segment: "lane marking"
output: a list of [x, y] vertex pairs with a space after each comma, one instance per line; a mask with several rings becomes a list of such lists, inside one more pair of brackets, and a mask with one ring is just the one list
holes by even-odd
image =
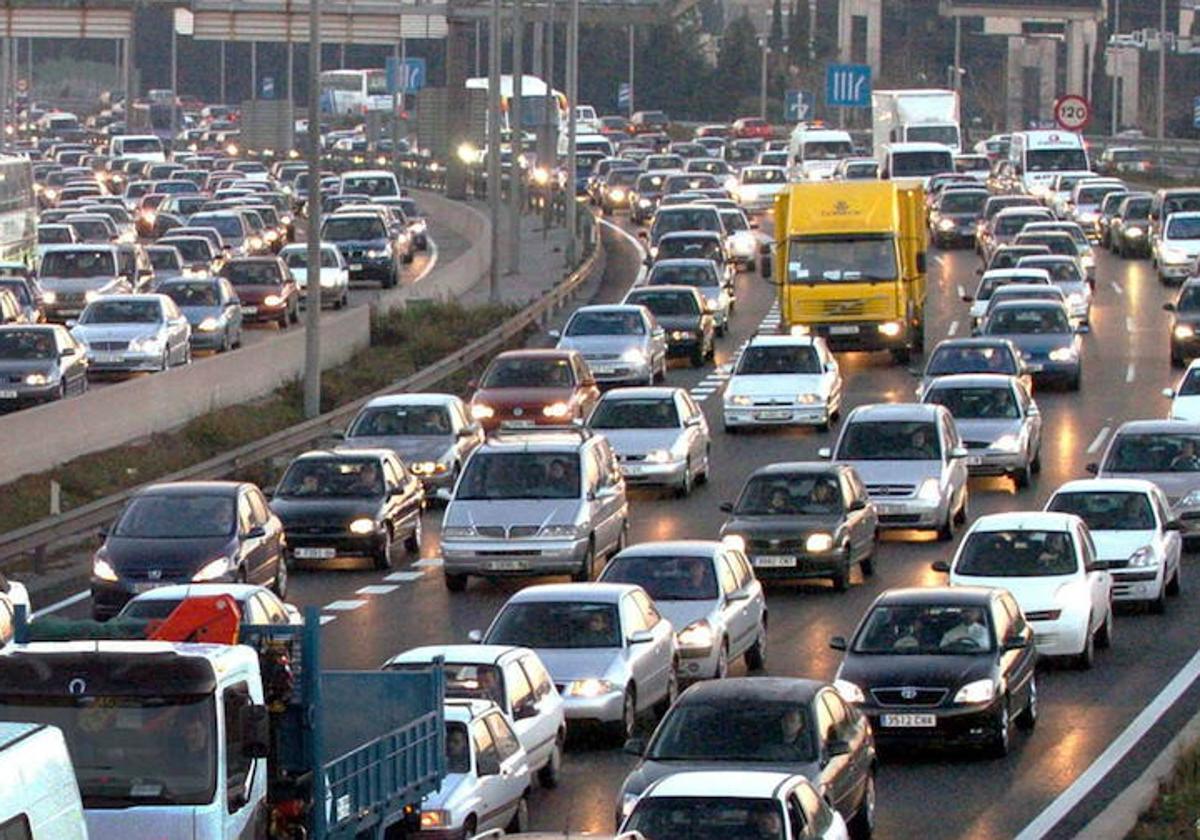
[[[424, 558], [417, 561], [412, 564], [415, 567], [423, 568], [440, 567], [443, 565], [443, 559], [440, 555], [435, 557]], [[391, 579], [391, 574], [384, 580]], [[398, 573], [401, 574], [411, 574], [409, 573]]]
[[1109, 746], [1074, 782], [1016, 836], [1015, 840], [1036, 840], [1045, 836], [1099, 784], [1179, 699], [1200, 675], [1200, 651], [1197, 651], [1155, 698], [1150, 704], [1146, 706]]
[[1117, 295], [1123, 295], [1124, 293], [1123, 288], [1116, 282], [1112, 280], [1111, 286]]
[[966, 292], [964, 287], [960, 283], [957, 287], [957, 291], [959, 299], [962, 300], [966, 296]]
[[1135, 329], [1135, 325], [1134, 320], [1132, 316], [1127, 316], [1125, 320], [1126, 320], [1126, 331], [1132, 333]]
[[947, 335], [951, 337], [955, 336], [958, 330], [959, 323], [956, 319], [950, 323], [948, 328]]
[[[418, 572], [406, 571], [404, 572], [394, 572], [384, 577], [384, 580], [390, 582], [411, 582], [423, 577], [423, 572]], [[439, 562], [440, 565], [440, 557]]]
[[1107, 438], [1111, 430], [1111, 426], [1105, 426], [1099, 431], [1086, 450], [1086, 454], [1093, 454], [1099, 450]]
[[428, 257], [425, 265], [420, 273], [414, 277], [411, 285], [415, 285], [427, 277], [437, 265], [439, 257], [439, 250], [436, 242], [432, 237], [428, 237], [428, 247], [427, 251]]
[[90, 591], [83, 591], [77, 593], [39, 610], [33, 612], [30, 618], [35, 619], [54, 613], [87, 599], [90, 595]]
[[336, 620], [338, 616], [334, 615], [323, 614], [319, 616], [319, 622], [321, 626], [322, 626]]
[[334, 601], [322, 607], [322, 610], [334, 612], [346, 612], [355, 610], [367, 604], [367, 601], [362, 599], [345, 599]]
[[1125, 379], [1126, 383], [1133, 383], [1135, 376], [1135, 363], [1131, 362], [1128, 365]]
[[362, 587], [356, 590], [356, 594], [363, 595], [386, 595], [395, 591], [400, 587], [393, 585], [382, 585], [376, 584]]

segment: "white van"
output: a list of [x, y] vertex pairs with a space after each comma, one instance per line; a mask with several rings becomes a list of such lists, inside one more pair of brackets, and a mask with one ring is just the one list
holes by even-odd
[[401, 189], [394, 173], [384, 170], [357, 170], [346, 172], [340, 175], [339, 194], [361, 194], [373, 197], [393, 197], [401, 195]]
[[839, 161], [854, 154], [852, 139], [846, 131], [810, 127], [802, 122], [791, 132], [788, 149], [788, 165], [789, 179], [795, 181], [831, 179]]
[[881, 169], [881, 177], [899, 182], [906, 186], [927, 186], [928, 180], [933, 175], [954, 172], [953, 155], [951, 148], [942, 144], [919, 142], [885, 144], [876, 150]]
[[1091, 169], [1083, 138], [1077, 133], [1058, 130], [1032, 130], [1013, 133], [1009, 150], [1009, 160], [1014, 174], [1019, 180], [1024, 192], [1035, 195], [1044, 194], [1059, 174], [1085, 172]]
[[87, 840], [88, 836], [78, 786], [62, 732], [58, 728], [40, 724], [0, 722], [0, 838], [19, 838], [23, 840]]
[[165, 162], [166, 156], [163, 144], [159, 137], [152, 135], [118, 135], [110, 140], [109, 155], [113, 157], [121, 157], [154, 162]]

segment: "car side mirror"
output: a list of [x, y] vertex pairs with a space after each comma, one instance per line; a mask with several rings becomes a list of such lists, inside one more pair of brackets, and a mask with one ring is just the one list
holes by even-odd
[[106, 525], [99, 528], [97, 532], [98, 540], [102, 543], [108, 539], [109, 533], [109, 526]]
[[935, 572], [946, 574], [950, 573], [950, 566], [948, 562], [944, 560], [938, 560], [931, 563], [931, 569]]
[[1090, 333], [1090, 326], [1087, 324], [1078, 324], [1074, 331], [1077, 334], [1086, 334]]
[[266, 536], [266, 532], [264, 527], [260, 525], [261, 526], [256, 526], [249, 530], [245, 535], [246, 538], [251, 539], [258, 539]]
[[628, 643], [631, 645], [636, 645], [650, 643], [654, 641], [654, 636], [652, 632], [648, 630], [643, 630], [632, 633], [628, 638]]
[[922, 251], [916, 255], [916, 269], [919, 274], [925, 274], [927, 266], [926, 256], [926, 252]]
[[855, 499], [850, 502], [849, 511], [854, 512], [865, 510], [867, 507], [867, 502], [862, 499]]
[[66, 320], [65, 326], [69, 329], [71, 329], [78, 325], [78, 321], [74, 319]]
[[1161, 395], [1169, 399], [1173, 399], [1176, 395], [1176, 391], [1172, 388], [1168, 387], [1161, 390]]
[[963, 446], [956, 446], [951, 449], [949, 454], [950, 460], [960, 460], [968, 457], [968, 452]]
[[832, 452], [831, 448], [827, 447], [822, 447], [818, 449], [817, 455], [819, 459], [828, 460], [832, 458]]
[[1096, 463], [1090, 463], [1085, 466], [1086, 472], [1093, 475], [1097, 475], [1099, 471], [1099, 465]]
[[1025, 412], [1027, 417], [1034, 417], [1040, 415], [1040, 410], [1036, 403], [1031, 402], [1027, 407]]
[[643, 230], [639, 230], [636, 234], [637, 238], [641, 240], [648, 240], [649, 236], [647, 231]]
[[1183, 528], [1181, 522], [1175, 518], [1166, 522], [1163, 527], [1164, 531], [1182, 532]]
[[262, 487], [262, 492], [264, 496], [269, 497], [274, 496], [278, 488], [274, 486]]
[[63, 357], [67, 357], [76, 355], [76, 350], [72, 347], [66, 347], [61, 351], [60, 356]]
[[635, 737], [629, 739], [624, 742], [623, 749], [625, 753], [639, 757], [643, 756], [646, 750], [647, 743], [644, 738]]
[[483, 643], [483, 632], [478, 629], [472, 629], [467, 635], [470, 642], [477, 644]]
[[269, 753], [270, 739], [270, 719], [266, 705], [256, 704], [244, 706], [241, 712], [242, 746], [242, 756], [250, 759], [267, 758]]
[[851, 752], [849, 742], [840, 739], [827, 742], [825, 749], [825, 758], [832, 759], [840, 756], [847, 755]]
[[536, 717], [538, 713], [538, 709], [535, 702], [530, 699], [513, 708], [513, 716], [514, 720], [524, 720]]
[[467, 381], [467, 386], [472, 389], [478, 389], [479, 385], [478, 379], [473, 378]]
[[562, 335], [561, 331], [557, 329], [552, 329], [547, 332], [549, 337], [556, 339], [561, 339]]
[[964, 303], [973, 303], [975, 299], [973, 295], [968, 294], [964, 294], [961, 299]]
[[494, 757], [481, 755], [477, 757], [477, 770], [480, 777], [500, 775], [500, 762]]
[[1171, 302], [1166, 302], [1168, 303], [1164, 303], [1162, 307], [1164, 311], [1171, 312], [1175, 312], [1176, 308], [1175, 304]]
[[828, 645], [831, 649], [839, 651], [846, 651], [848, 646], [845, 637], [841, 636], [834, 636], [830, 638]]
[[719, 510], [726, 513], [733, 513], [734, 510], [734, 506], [732, 502], [722, 502], [719, 506]]

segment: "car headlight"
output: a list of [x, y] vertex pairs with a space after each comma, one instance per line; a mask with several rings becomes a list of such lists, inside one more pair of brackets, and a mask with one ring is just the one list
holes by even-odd
[[206, 564], [197, 572], [193, 575], [192, 582], [198, 582], [213, 581], [229, 573], [233, 565], [229, 557], [220, 557]]
[[369, 258], [378, 259], [388, 257], [388, 249], [368, 249], [365, 254]]
[[646, 362], [646, 355], [642, 350], [635, 348], [631, 348], [622, 353], [621, 358], [622, 361], [635, 364], [642, 364]]
[[433, 810], [422, 810], [420, 814], [420, 829], [440, 829], [450, 827], [452, 823], [452, 818], [449, 811], [440, 809]]
[[942, 494], [939, 479], [932, 477], [925, 479], [921, 484], [917, 493], [918, 498], [929, 501], [935, 501], [940, 500]]
[[947, 218], [941, 218], [937, 225], [940, 230], [945, 231], [952, 231], [955, 227], [955, 223], [953, 219]]
[[1071, 292], [1068, 296], [1068, 302], [1077, 305], [1083, 303], [1084, 299], [1082, 294], [1079, 292]]
[[1151, 546], [1146, 545], [1139, 548], [1130, 555], [1128, 563], [1130, 567], [1147, 567], [1157, 565], [1157, 558]]
[[51, 291], [44, 291], [42, 294], [42, 299], [43, 303], [48, 304], [54, 304], [57, 300], [57, 296], [55, 292]]
[[727, 400], [730, 404], [738, 406], [748, 406], [752, 405], [753, 401], [750, 396], [738, 394], [740, 395], [735, 395], [729, 396]]
[[819, 403], [822, 401], [820, 395], [815, 393], [804, 393], [797, 395], [796, 400], [798, 404], [805, 405], [814, 405]]
[[599, 697], [614, 691], [614, 686], [610, 681], [591, 678], [572, 681], [567, 688], [567, 696], [589, 698]]
[[375, 520], [369, 517], [360, 517], [350, 522], [348, 528], [351, 533], [358, 535], [367, 535], [375, 532], [376, 528], [376, 524]]
[[570, 414], [571, 410], [570, 406], [565, 402], [559, 401], [543, 407], [543, 415], [550, 418], [565, 418]]
[[695, 337], [695, 332], [688, 330], [673, 330], [670, 334], [670, 338], [677, 341], [690, 339]]
[[273, 230], [269, 230], [264, 234], [266, 242], [274, 242], [278, 240], [279, 236], [277, 232]]
[[129, 349], [134, 352], [146, 352], [151, 353], [159, 351], [162, 347], [162, 340], [156, 335], [135, 338], [129, 342]]
[[1175, 507], [1188, 507], [1200, 505], [1200, 488], [1189, 492], [1179, 501]]
[[861, 687], [854, 683], [843, 679], [836, 679], [833, 684], [835, 689], [844, 701], [851, 703], [863, 703], [865, 700], [865, 696]]
[[51, 377], [43, 373], [32, 373], [25, 376], [24, 381], [25, 384], [31, 386], [37, 386], [49, 384]]
[[282, 296], [271, 294], [266, 296], [263, 300], [264, 305], [268, 307], [275, 307], [280, 306], [283, 302]]
[[426, 222], [423, 220], [419, 220], [412, 223], [411, 230], [416, 234], [420, 234], [426, 232]]
[[100, 557], [94, 557], [92, 575], [98, 579], [110, 582], [114, 582], [118, 581], [119, 577], [112, 565], [106, 560]]
[[153, 225], [157, 217], [156, 211], [151, 210], [143, 210], [140, 215], [147, 224]]
[[492, 418], [495, 414], [495, 410], [489, 405], [481, 403], [473, 403], [471, 406], [471, 414], [474, 420], [486, 420]]
[[1095, 256], [1090, 252], [1082, 254], [1081, 259], [1081, 263], [1085, 269], [1093, 269], [1095, 266]]
[[209, 332], [216, 331], [219, 327], [219, 320], [211, 316], [206, 317], [198, 324], [197, 329], [202, 332]]
[[832, 550], [834, 543], [833, 537], [830, 533], [819, 532], [810, 535], [806, 540], [805, 547], [807, 553], [822, 553]]
[[611, 201], [618, 203], [624, 202], [626, 198], [626, 194], [624, 190], [620, 188], [613, 188], [609, 193], [609, 197]]
[[256, 235], [255, 235], [248, 238], [247, 243], [248, 247], [253, 250], [258, 250], [264, 247], [264, 242], [262, 238]]
[[1079, 213], [1078, 218], [1078, 222], [1085, 224], [1094, 224], [1099, 218], [1098, 213], [1090, 211]]
[[1195, 334], [1195, 330], [1192, 326], [1185, 324], [1179, 324], [1174, 329], [1174, 337], [1181, 339], [1191, 339]]
[[546, 525], [541, 528], [539, 532], [539, 536], [550, 539], [577, 539], [580, 535], [580, 529], [574, 524], [561, 525]]
[[1015, 452], [1019, 450], [1021, 445], [1020, 439], [1018, 435], [1011, 433], [1007, 433], [1002, 435], [991, 444], [990, 448], [1005, 452]]
[[671, 453], [665, 449], [654, 449], [649, 451], [645, 457], [645, 461], [649, 463], [655, 463], [659, 464], [666, 463], [672, 460]]
[[996, 683], [990, 678], [975, 681], [962, 686], [955, 695], [954, 702], [960, 704], [975, 704], [991, 702], [996, 694]]
[[682, 648], [711, 648], [714, 643], [714, 634], [712, 628], [707, 619], [702, 619], [690, 624], [677, 634], [677, 645]]
[[1145, 232], [1143, 228], [1135, 226], [1130, 226], [1123, 231], [1125, 235], [1131, 238], [1139, 238], [1145, 235]]
[[1049, 353], [1048, 357], [1051, 361], [1058, 362], [1069, 362], [1074, 361], [1077, 357], [1077, 353], [1074, 348], [1066, 347], [1061, 347], [1053, 350]]
[[470, 538], [479, 536], [474, 526], [447, 526], [442, 529], [442, 539], [453, 539]]
[[436, 461], [425, 461], [409, 464], [409, 468], [414, 474], [421, 475], [430, 475], [446, 473], [449, 469], [449, 465], [445, 463]]
[[[284, 225], [291, 225], [294, 221], [293, 216], [289, 214], [285, 214], [280, 217], [280, 222]], [[290, 189], [285, 188], [285, 192], [290, 193]]]
[[899, 336], [904, 326], [900, 322], [892, 321], [878, 324], [878, 329], [879, 333], [887, 337], [895, 337]]
[[643, 198], [638, 201], [638, 206], [641, 208], [650, 208], [652, 205], [652, 201], [648, 199]]
[[639, 795], [628, 793], [623, 793], [622, 798], [621, 806], [622, 820], [631, 814], [639, 799]]

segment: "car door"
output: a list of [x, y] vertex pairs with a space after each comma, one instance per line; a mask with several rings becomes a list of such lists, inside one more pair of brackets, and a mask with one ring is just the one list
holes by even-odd
[[1014, 393], [1025, 424], [1028, 430], [1028, 458], [1032, 461], [1040, 450], [1042, 427], [1042, 419], [1039, 407], [1021, 380], [1017, 380], [1013, 386]]
[[490, 731], [500, 764], [500, 790], [503, 803], [503, 818], [499, 820], [501, 827], [508, 824], [529, 787], [530, 766], [527, 755], [505, 716], [498, 711], [484, 714], [483, 720]]
[[256, 487], [251, 487], [245, 492], [251, 507], [253, 527], [262, 534], [255, 555], [255, 563], [252, 571], [248, 571], [252, 581], [266, 585], [274, 580], [278, 564], [283, 563], [283, 530], [281, 522], [270, 510], [265, 499]]
[[[844, 706], [831, 689], [826, 689], [819, 692], [813, 701], [812, 709], [816, 722], [820, 788], [836, 810], [844, 814], [850, 813], [854, 804], [855, 780], [849, 745], [844, 737], [847, 732], [848, 716]], [[831, 749], [831, 745], [845, 745], [845, 750]], [[840, 755], [832, 754], [841, 751]]]
[[[1012, 708], [1024, 709], [1029, 700], [1036, 663], [1036, 651], [1033, 641], [1033, 634], [1015, 600], [1009, 592], [1002, 592], [993, 601], [993, 625], [996, 629], [996, 637], [1001, 646], [1001, 672], [1010, 690], [1010, 703]], [[1024, 640], [1024, 647], [1007, 650], [1016, 640]]]
[[731, 550], [722, 550], [715, 558], [716, 568], [722, 602], [722, 609], [729, 641], [729, 657], [731, 661], [742, 655], [755, 639], [760, 616], [759, 607], [754, 598], [757, 581], [743, 566], [742, 558]]
[[502, 775], [503, 768], [491, 730], [482, 717], [471, 722], [470, 731], [476, 771], [478, 804], [477, 831], [483, 831], [506, 826], [512, 812], [512, 800], [509, 794], [509, 779]]
[[840, 408], [842, 397], [843, 383], [840, 373], [840, 368], [836, 359], [823, 342], [816, 342], [819, 361], [822, 367], [822, 392], [826, 397], [827, 404], [831, 411]]
[[[542, 739], [549, 737], [551, 742], [547, 745], [547, 750], [553, 750], [554, 744], [558, 739], [565, 723], [562, 698], [554, 687], [551, 677], [539, 658], [535, 653], [529, 652], [519, 656], [519, 664], [524, 671], [533, 690], [534, 698], [538, 713], [538, 726], [537, 733], [540, 745]], [[536, 763], [530, 758], [531, 765]]]
[[1095, 631], [1104, 622], [1111, 603], [1111, 575], [1105, 570], [1097, 568], [1096, 551], [1090, 533], [1084, 528], [1076, 528], [1074, 533], [1077, 555], [1087, 582], [1091, 598], [1091, 630]]
[[595, 475], [595, 490], [593, 504], [594, 521], [596, 525], [596, 542], [597, 552], [608, 552], [616, 548], [624, 528], [626, 506], [623, 479], [614, 463], [615, 459], [605, 439], [598, 439], [585, 450], [590, 469]]
[[686, 396], [686, 392], [678, 390], [675, 396], [675, 406], [685, 444], [685, 449], [689, 462], [695, 470], [702, 464], [705, 454], [705, 444], [698, 411], [694, 411]]
[[502, 665], [507, 706], [513, 729], [525, 750], [531, 766], [538, 767], [542, 765], [553, 742], [554, 732], [544, 733], [544, 721], [539, 717], [535, 693], [526, 673], [521, 667], [517, 659], [513, 658]]
[[648, 310], [643, 313], [644, 322], [649, 338], [649, 354], [651, 370], [658, 370], [660, 365], [664, 365], [667, 351], [666, 332], [657, 322], [654, 316]]
[[651, 630], [641, 609], [631, 592], [622, 597], [619, 607], [623, 636], [630, 671], [637, 689], [638, 711], [653, 705], [666, 691], [665, 670], [660, 663], [663, 652], [662, 647], [656, 639], [635, 643], [630, 641], [634, 636]]
[[948, 477], [948, 486], [952, 491], [950, 497], [952, 507], [958, 505], [967, 492], [967, 458], [953, 458], [951, 452], [962, 447], [961, 440], [953, 420], [948, 411], [941, 413], [940, 423], [942, 428], [943, 451], [942, 455]]
[[1182, 535], [1178, 527], [1170, 524], [1176, 521], [1170, 513], [1170, 508], [1166, 495], [1156, 486], [1150, 490], [1150, 499], [1155, 512], [1155, 517], [1158, 523], [1158, 532], [1156, 538], [1160, 541], [1162, 552], [1161, 556], [1165, 558], [1164, 581], [1169, 581], [1178, 569], [1181, 561], [1182, 547]]
[[846, 531], [850, 546], [850, 562], [853, 563], [870, 553], [871, 547], [870, 543], [874, 533], [868, 534], [865, 524], [870, 512], [867, 505], [858, 506], [859, 496], [851, 474], [847, 470], [839, 473], [839, 486], [843, 501], [843, 508], [846, 525]]

